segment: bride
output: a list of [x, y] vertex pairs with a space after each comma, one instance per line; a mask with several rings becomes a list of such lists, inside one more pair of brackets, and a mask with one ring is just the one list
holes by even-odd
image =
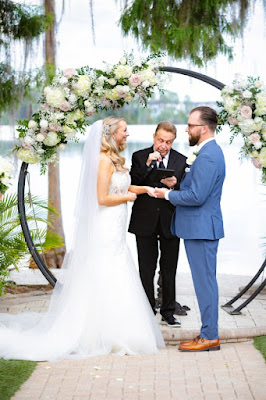
[[112, 116], [93, 124], [84, 148], [82, 166], [75, 212], [76, 220], [71, 249], [64, 262], [62, 277], [55, 286], [48, 311], [43, 314], [31, 312], [14, 315], [0, 314], [0, 357], [7, 359], [42, 360], [55, 361], [68, 358], [84, 358], [89, 356], [113, 353], [120, 354], [139, 354], [154, 353], [165, 346], [162, 335], [144, 291], [137, 271], [126, 243], [127, 221], [127, 201], [134, 201], [137, 195], [143, 193], [153, 194], [152, 188], [130, 185], [130, 176], [124, 165], [126, 160], [119, 154], [125, 147], [128, 134], [126, 120]]

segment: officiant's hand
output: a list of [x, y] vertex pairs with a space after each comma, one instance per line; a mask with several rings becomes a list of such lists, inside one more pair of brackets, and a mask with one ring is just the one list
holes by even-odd
[[161, 184], [162, 183], [172, 189], [173, 188], [174, 188], [177, 183], [177, 178], [174, 176], [166, 178], [165, 178], [161, 180]]
[[168, 189], [164, 188], [155, 188], [155, 197], [158, 198], [164, 198], [165, 194], [166, 191], [167, 193]]
[[160, 152], [156, 151], [154, 152], [149, 154], [149, 156], [147, 160], [146, 165], [149, 167], [152, 161], [159, 161], [159, 163], [162, 159]]

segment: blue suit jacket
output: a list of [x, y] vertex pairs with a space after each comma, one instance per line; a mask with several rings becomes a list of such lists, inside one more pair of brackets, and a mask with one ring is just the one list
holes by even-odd
[[175, 235], [184, 239], [202, 239], [215, 240], [224, 237], [223, 223], [220, 202], [223, 184], [225, 176], [225, 165], [223, 153], [221, 149], [214, 139], [204, 145], [201, 149], [196, 159], [183, 179], [180, 186], [180, 191], [171, 191], [169, 194], [169, 201], [177, 207], [171, 223], [171, 232]]

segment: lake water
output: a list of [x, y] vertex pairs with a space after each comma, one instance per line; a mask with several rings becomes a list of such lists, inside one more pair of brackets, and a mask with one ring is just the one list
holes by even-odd
[[[242, 275], [254, 275], [263, 262], [266, 249], [262, 247], [263, 242], [266, 243], [266, 221], [266, 187], [260, 183], [260, 173], [248, 160], [239, 161], [239, 152], [242, 142], [242, 138], [236, 138], [232, 145], [229, 144], [230, 135], [226, 126], [222, 132], [217, 135], [216, 139], [224, 151], [226, 163], [226, 174], [221, 205], [224, 219], [225, 238], [220, 241], [218, 256], [218, 273]], [[66, 244], [69, 245], [73, 225], [72, 214], [74, 207], [79, 174], [81, 165], [81, 156], [85, 138], [81, 137], [80, 143], [69, 143], [64, 152], [60, 152], [60, 172], [63, 222], [66, 238]], [[130, 167], [131, 155], [135, 151], [152, 145], [152, 136], [155, 126], [151, 125], [130, 125], [129, 130], [128, 146], [123, 154], [126, 158], [128, 167]], [[29, 166], [32, 193], [47, 198], [47, 175], [40, 176], [38, 166]], [[187, 135], [184, 125], [177, 125], [177, 139], [172, 147], [187, 156], [192, 150], [187, 143]], [[0, 155], [4, 156], [13, 147], [12, 134], [8, 127], [0, 127]], [[179, 271], [186, 272], [190, 270], [186, 259], [184, 247], [182, 242], [178, 267]], [[137, 259], [134, 235], [128, 233], [128, 242], [137, 264]], [[20, 165], [18, 161], [17, 173], [15, 177], [11, 191], [15, 192], [17, 185], [17, 177]], [[132, 205], [129, 204], [129, 216]]]

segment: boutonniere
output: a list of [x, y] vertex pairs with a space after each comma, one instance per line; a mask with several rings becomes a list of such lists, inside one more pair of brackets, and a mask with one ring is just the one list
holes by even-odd
[[199, 152], [194, 152], [190, 155], [189, 155], [186, 161], [187, 165], [192, 165], [193, 163], [196, 159], [199, 154]]

